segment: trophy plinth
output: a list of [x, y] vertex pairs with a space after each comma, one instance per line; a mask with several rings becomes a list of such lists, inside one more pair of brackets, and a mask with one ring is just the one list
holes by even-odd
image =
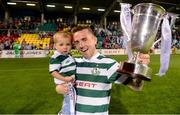
[[131, 77], [134, 78], [138, 78], [142, 80], [149, 81], [151, 81], [151, 77], [150, 77], [152, 72], [151, 68], [150, 68], [145, 64], [136, 63], [128, 62], [122, 62], [122, 63], [118, 70], [117, 71], [117, 72], [125, 74], [127, 74]]
[[152, 45], [155, 40], [159, 25], [164, 14], [165, 14], [165, 9], [160, 6], [155, 4], [149, 3], [141, 3], [135, 6], [134, 6], [133, 10], [134, 12], [132, 24], [132, 29], [130, 37], [130, 41], [129, 41], [131, 45], [130, 47], [134, 53], [135, 51], [136, 53], [133, 58], [132, 60], [127, 62], [123, 62], [117, 72], [122, 73], [128, 74], [133, 78], [138, 78], [142, 80], [150, 81], [151, 80], [151, 76], [152, 70], [145, 64], [139, 63], [137, 59], [137, 58], [139, 55], [139, 53], [147, 53], [149, 52]]

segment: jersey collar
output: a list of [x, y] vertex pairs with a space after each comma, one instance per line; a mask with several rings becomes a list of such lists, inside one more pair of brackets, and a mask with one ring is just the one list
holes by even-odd
[[83, 57], [83, 60], [87, 62], [90, 62], [96, 59], [98, 59], [96, 58], [100, 56], [100, 53], [98, 51], [96, 54], [89, 59], [87, 59]]

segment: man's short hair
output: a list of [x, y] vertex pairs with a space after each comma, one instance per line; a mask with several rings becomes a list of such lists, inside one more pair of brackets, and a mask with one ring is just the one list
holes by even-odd
[[75, 33], [82, 30], [86, 29], [91, 33], [94, 35], [94, 33], [90, 27], [88, 26], [83, 26], [85, 27], [81, 26], [77, 26], [73, 28], [72, 28], [71, 32], [74, 33]]

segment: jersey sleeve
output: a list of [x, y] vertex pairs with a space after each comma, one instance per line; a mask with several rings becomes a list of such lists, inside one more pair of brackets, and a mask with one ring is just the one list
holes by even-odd
[[118, 62], [114, 62], [107, 71], [109, 72], [107, 72], [108, 74], [108, 81], [113, 83], [120, 84], [127, 84], [129, 80], [128, 77], [129, 79], [128, 75], [118, 73], [117, 70], [119, 68], [120, 64]]
[[61, 67], [61, 65], [60, 61], [56, 58], [51, 58], [49, 64], [49, 72], [52, 73], [54, 71], [59, 71]]

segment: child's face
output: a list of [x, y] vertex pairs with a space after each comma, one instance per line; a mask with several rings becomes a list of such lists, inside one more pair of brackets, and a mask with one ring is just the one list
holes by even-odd
[[62, 38], [57, 38], [57, 43], [55, 43], [55, 47], [57, 51], [63, 54], [68, 54], [70, 52], [71, 48], [71, 39], [69, 38], [64, 38], [60, 37]]

